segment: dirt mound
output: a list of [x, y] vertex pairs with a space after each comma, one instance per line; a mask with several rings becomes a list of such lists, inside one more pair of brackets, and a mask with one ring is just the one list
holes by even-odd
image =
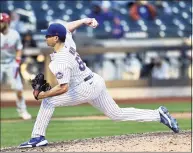
[[191, 131], [183, 131], [177, 134], [176, 134], [172, 132], [163, 132], [151, 133], [137, 134], [125, 135], [117, 136], [103, 137], [86, 139], [78, 140], [67, 141], [52, 143], [45, 147], [33, 148], [23, 149], [11, 148], [7, 148], [0, 150], [3, 152], [142, 152], [146, 151], [151, 152], [191, 152]]

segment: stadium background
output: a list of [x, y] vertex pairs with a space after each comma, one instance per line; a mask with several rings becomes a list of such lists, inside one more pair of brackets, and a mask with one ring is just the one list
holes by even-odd
[[[21, 35], [24, 46], [24, 53], [20, 71], [23, 78], [24, 86], [24, 96], [27, 101], [29, 111], [35, 120], [40, 102], [34, 101], [29, 81], [35, 75], [40, 72], [44, 73], [53, 86], [56, 82], [48, 69], [48, 64], [50, 60], [49, 55], [52, 51], [46, 45], [44, 36], [40, 34], [40, 29], [47, 28], [49, 23], [53, 21], [62, 22], [66, 22], [86, 17], [95, 17], [99, 23], [99, 27], [95, 29], [83, 26], [74, 32], [73, 36], [77, 45], [77, 50], [87, 65], [95, 72], [101, 75], [105, 79], [109, 91], [117, 103], [121, 106], [144, 108], [155, 108], [160, 105], [167, 105], [171, 111], [180, 113], [184, 112], [191, 113], [191, 92], [192, 70], [192, 46], [191, 42], [192, 36], [192, 4], [191, 0], [181, 1], [182, 0], [164, 1], [159, 0], [155, 1], [94, 1], [90, 0], [74, 1], [56, 1], [49, 0], [45, 1], [1, 1], [1, 12], [8, 12], [12, 17], [12, 22], [11, 26], [17, 30]], [[1, 121], [3, 126], [1, 135], [4, 140], [0, 145], [7, 146], [18, 145], [15, 141], [9, 143], [6, 139], [12, 139], [11, 135], [5, 134], [7, 130], [13, 126], [12, 122], [8, 123], [6, 121], [13, 121], [18, 119], [15, 109], [15, 96], [6, 83], [6, 77], [4, 77], [3, 85], [1, 83]], [[88, 135], [81, 136], [71, 131], [68, 137], [63, 137], [59, 138], [52, 135], [56, 132], [51, 128], [50, 140], [56, 141], [66, 139], [72, 139], [96, 136], [143, 132], [145, 131], [137, 128], [141, 124], [132, 125], [135, 131], [123, 129], [128, 123], [121, 123], [116, 125], [119, 130], [112, 131], [112, 133], [103, 133], [99, 130], [97, 134], [93, 134], [91, 129]], [[65, 117], [102, 115], [102, 114], [86, 105], [73, 107], [57, 109], [54, 118], [61, 117]], [[19, 120], [16, 127], [28, 127], [28, 130], [20, 131], [15, 132], [12, 128], [13, 137], [17, 137], [20, 132], [22, 140], [30, 135], [33, 121], [24, 122]], [[187, 118], [179, 122], [187, 123], [183, 125], [183, 129], [190, 129], [190, 120]], [[102, 129], [105, 124], [102, 120], [100, 124], [93, 125]], [[168, 130], [157, 126], [153, 131]], [[61, 120], [55, 128], [60, 127], [63, 122]], [[85, 124], [90, 125], [86, 122], [80, 126], [85, 129]], [[59, 129], [58, 133], [62, 131], [66, 129]], [[152, 130], [150, 125], [147, 129]], [[109, 122], [110, 126], [114, 123]], [[73, 128], [77, 129], [76, 124]]]

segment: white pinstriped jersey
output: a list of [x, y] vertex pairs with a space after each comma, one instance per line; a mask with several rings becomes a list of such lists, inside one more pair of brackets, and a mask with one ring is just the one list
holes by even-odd
[[23, 49], [23, 45], [22, 45], [20, 36], [18, 32], [16, 30], [12, 29], [8, 29], [8, 33], [5, 35], [1, 33], [1, 62], [3, 63], [7, 63], [13, 60], [13, 58], [14, 60], [16, 56], [16, 52], [17, 50], [21, 50]]
[[[47, 127], [56, 107], [67, 106], [72, 106], [80, 104], [87, 102], [102, 112], [107, 116], [113, 120], [120, 121], [126, 121], [130, 120], [135, 121], [160, 121], [160, 115], [158, 110], [149, 110], [130, 108], [120, 108], [109, 94], [107, 91], [104, 79], [100, 76], [94, 73], [84, 64], [76, 51], [76, 47], [70, 32], [67, 33], [67, 38], [65, 42], [65, 46], [57, 53], [50, 54], [52, 60], [49, 66], [50, 69], [57, 79], [59, 84], [68, 83], [71, 87], [66, 93], [52, 97], [48, 97], [42, 100], [41, 106], [33, 129], [31, 137], [45, 136]], [[83, 80], [91, 74], [93, 74], [93, 77], [86, 81]]]
[[91, 74], [92, 74], [92, 72], [81, 59], [79, 55], [76, 51], [76, 46], [72, 38], [72, 35], [68, 30], [66, 38], [65, 45], [60, 51], [56, 53], [53, 53], [49, 56], [51, 56], [51, 61], [49, 65], [49, 67], [52, 72], [56, 77], [59, 84], [61, 84], [68, 83], [70, 87], [76, 86], [77, 85], [81, 83], [85, 78]]

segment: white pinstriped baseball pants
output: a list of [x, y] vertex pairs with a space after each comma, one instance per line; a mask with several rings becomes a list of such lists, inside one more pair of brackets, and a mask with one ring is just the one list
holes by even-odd
[[49, 98], [43, 99], [34, 126], [31, 137], [35, 137], [40, 135], [45, 136], [47, 127], [55, 109], [55, 107], [77, 105], [83, 103], [88, 102], [93, 106], [101, 111], [112, 120], [121, 121], [160, 121], [160, 116], [158, 110], [139, 109], [131, 108], [120, 108], [108, 93], [103, 79], [98, 75], [94, 73], [94, 77], [86, 82], [84, 82], [74, 88], [69, 90], [67, 93]]

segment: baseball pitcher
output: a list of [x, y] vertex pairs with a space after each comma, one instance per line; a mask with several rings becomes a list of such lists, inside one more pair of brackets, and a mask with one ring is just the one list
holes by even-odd
[[20, 74], [19, 72], [19, 68], [21, 60], [22, 52], [22, 45], [19, 33], [16, 30], [9, 28], [10, 20], [10, 18], [8, 14], [4, 13], [0, 13], [0, 19], [1, 47], [1, 62], [0, 60], [1, 67], [1, 77], [0, 79], [2, 83], [2, 78], [4, 74], [7, 78], [12, 89], [16, 91], [17, 98], [16, 103], [17, 109], [19, 116], [25, 120], [31, 119], [31, 115], [27, 112], [25, 101], [22, 94], [23, 87]]
[[76, 46], [72, 38], [72, 32], [76, 29], [82, 25], [86, 25], [95, 28], [98, 26], [98, 22], [93, 18], [86, 18], [67, 23], [65, 26], [58, 23], [54, 23], [49, 26], [47, 30], [41, 31], [45, 34], [47, 45], [53, 48], [53, 53], [49, 56], [51, 56], [51, 61], [49, 65], [50, 70], [55, 76], [58, 82], [56, 86], [51, 88], [42, 75], [43, 74], [39, 74], [32, 82], [33, 92], [35, 99], [42, 99], [42, 101], [39, 112], [36, 119], [32, 133], [31, 138], [28, 142], [22, 143], [19, 148], [31, 147], [44, 146], [48, 144], [48, 142], [45, 138], [46, 132], [47, 127], [51, 118], [56, 107], [77, 105], [83, 103], [87, 102], [98, 109], [111, 119], [117, 121], [156, 121], [160, 122], [164, 124], [174, 131], [175, 133], [179, 132], [179, 128], [176, 120], [172, 117], [171, 117], [166, 108], [162, 106], [155, 110], [144, 109], [128, 108], [120, 108], [115, 102], [109, 94], [106, 88], [104, 79], [100, 76], [92, 72], [81, 59], [80, 55], [76, 52]]

